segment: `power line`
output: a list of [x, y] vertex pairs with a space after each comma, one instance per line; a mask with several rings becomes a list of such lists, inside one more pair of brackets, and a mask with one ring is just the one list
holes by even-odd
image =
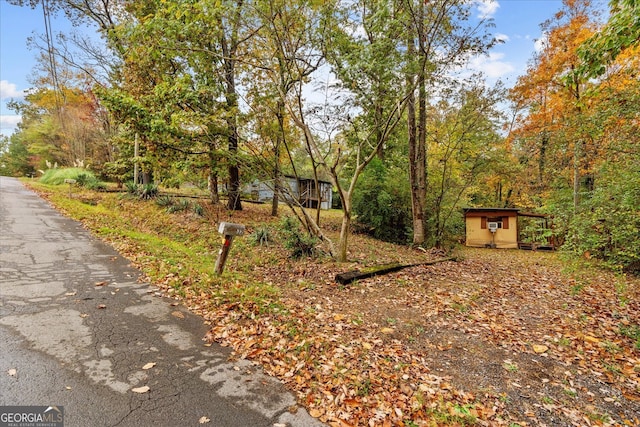
[[54, 89], [56, 108], [59, 115], [61, 110], [61, 105], [64, 101], [64, 94], [61, 89], [59, 82], [53, 44], [53, 35], [51, 26], [50, 13], [47, 4], [47, 0], [42, 0], [42, 5], [45, 27], [45, 31], [47, 46], [47, 51], [49, 62], [51, 76]]

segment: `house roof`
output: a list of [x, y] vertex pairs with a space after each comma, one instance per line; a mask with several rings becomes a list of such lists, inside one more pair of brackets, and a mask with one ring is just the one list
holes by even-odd
[[549, 218], [551, 215], [529, 212], [520, 212], [520, 208], [506, 208], [484, 207], [468, 207], [463, 209], [464, 214], [473, 213], [506, 212], [515, 212], [519, 216], [530, 217], [545, 218]]
[[[290, 175], [286, 174], [288, 175], [283, 175], [287, 178], [306, 181], [313, 181], [316, 179], [312, 178], [309, 178], [300, 176]], [[321, 179], [318, 179], [318, 182], [321, 183], [332, 184], [332, 182], [330, 181], [325, 180]]]

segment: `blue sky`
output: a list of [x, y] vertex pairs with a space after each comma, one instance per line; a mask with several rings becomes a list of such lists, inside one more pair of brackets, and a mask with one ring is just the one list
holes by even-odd
[[[488, 57], [477, 58], [472, 61], [472, 67], [483, 71], [492, 80], [501, 79], [510, 87], [526, 69], [527, 62], [535, 51], [535, 40], [541, 37], [540, 23], [551, 17], [562, 5], [561, 0], [477, 0], [476, 16], [485, 15], [493, 18], [496, 26], [492, 31], [506, 42], [494, 48]], [[2, 135], [8, 135], [12, 133], [19, 119], [13, 111], [7, 109], [6, 103], [12, 99], [19, 100], [30, 86], [28, 81], [36, 62], [37, 52], [27, 49], [27, 37], [44, 34], [44, 20], [42, 10], [10, 5], [4, 0], [0, 0], [0, 124]], [[66, 32], [72, 27], [63, 16], [52, 18], [53, 33]]]

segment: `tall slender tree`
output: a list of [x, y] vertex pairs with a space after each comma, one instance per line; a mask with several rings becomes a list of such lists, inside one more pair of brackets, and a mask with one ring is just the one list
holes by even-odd
[[430, 101], [437, 98], [437, 87], [450, 77], [449, 73], [453, 71], [474, 55], [484, 54], [496, 42], [487, 31], [492, 24], [490, 20], [482, 19], [476, 24], [471, 24], [470, 15], [474, 2], [466, 0], [439, 0], [427, 2], [412, 0], [400, 1], [406, 27], [406, 91], [411, 91], [407, 113], [410, 181], [412, 199], [413, 225], [413, 244], [424, 244], [426, 236], [426, 226], [428, 218], [425, 212], [427, 195], [427, 106]]

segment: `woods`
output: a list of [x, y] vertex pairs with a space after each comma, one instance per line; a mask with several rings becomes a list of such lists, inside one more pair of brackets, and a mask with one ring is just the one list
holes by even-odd
[[[612, 0], [605, 22], [589, 0], [564, 0], [562, 8], [541, 25], [545, 35], [527, 70], [512, 87], [488, 86], [485, 76], [463, 72], [471, 58], [488, 53], [499, 41], [488, 19], [472, 19], [474, 2], [465, 0], [323, 1], [304, 0], [142, 1], [87, 2], [74, 0], [48, 0], [49, 13], [66, 14], [73, 22], [94, 28], [103, 50], [70, 35], [46, 46], [29, 95], [12, 107], [23, 116], [17, 132], [2, 142], [3, 174], [24, 175], [57, 166], [85, 166], [109, 182], [132, 182], [135, 163], [141, 170], [142, 181], [170, 188], [190, 183], [209, 190], [210, 203], [241, 211], [244, 186], [255, 180], [270, 183], [274, 191], [272, 215], [279, 215], [282, 200], [336, 260], [347, 261], [349, 237], [354, 228], [384, 240], [427, 247], [450, 247], [464, 233], [462, 207], [515, 207], [552, 216], [554, 239], [576, 255], [600, 259], [618, 271], [640, 272], [640, 157], [638, 137], [640, 11], [634, 0]], [[322, 233], [320, 207], [314, 212], [286, 197], [285, 175], [331, 182], [343, 212], [338, 241]], [[26, 7], [44, 7], [40, 1], [10, 0]]]

